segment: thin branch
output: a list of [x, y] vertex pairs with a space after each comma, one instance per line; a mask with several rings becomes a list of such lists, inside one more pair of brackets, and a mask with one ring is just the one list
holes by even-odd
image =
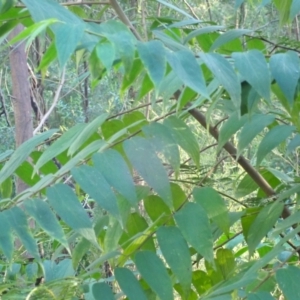
[[110, 0], [110, 4], [115, 11], [121, 21], [126, 25], [127, 25], [138, 40], [142, 41], [142, 39], [140, 35], [139, 34], [136, 29], [130, 21], [120, 6], [117, 0]]
[[[238, 163], [246, 172], [260, 188], [264, 191], [266, 195], [275, 198], [276, 193], [266, 180], [262, 176], [246, 159], [242, 156], [237, 157], [237, 151], [235, 147], [228, 141], [223, 147], [231, 156], [233, 159], [237, 160]], [[189, 112], [204, 128], [208, 129], [209, 132], [217, 141], [219, 137], [219, 133], [217, 129], [208, 125], [205, 117], [201, 112], [196, 109], [191, 109]], [[282, 219], [285, 219], [290, 216], [290, 211], [285, 205], [281, 215]]]
[[[116, 114], [106, 119], [109, 120], [115, 118], [119, 116], [121, 116], [128, 113], [135, 111], [141, 108], [147, 107], [153, 104], [151, 102], [147, 102], [149, 103], [142, 104], [138, 106], [133, 108]], [[159, 103], [163, 101], [164, 100], [159, 100], [155, 101], [155, 103]]]
[[194, 19], [195, 17], [198, 21], [199, 19], [197, 15], [192, 7], [187, 1], [188, 0], [183, 0], [183, 1], [189, 9], [191, 13], [194, 17]]
[[209, 1], [210, 0], [206, 0], [207, 7], [209, 15], [210, 20], [212, 23], [213, 19], [212, 16], [211, 7]]
[[34, 135], [40, 130], [50, 115], [51, 113], [54, 109], [59, 100], [60, 95], [61, 91], [62, 88], [65, 80], [65, 66], [62, 71], [62, 73], [61, 78], [56, 91], [55, 94], [52, 105], [43, 117], [40, 122], [38, 126], [33, 132]]

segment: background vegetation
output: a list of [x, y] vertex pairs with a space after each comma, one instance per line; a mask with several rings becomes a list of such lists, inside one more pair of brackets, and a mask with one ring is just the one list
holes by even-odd
[[117, 0], [104, 1], [4, 0], [0, 2], [1, 69], [0, 78], [0, 299], [189, 299], [296, 299], [300, 298], [299, 241], [300, 227], [299, 202], [300, 88], [298, 0], [174, 1]]

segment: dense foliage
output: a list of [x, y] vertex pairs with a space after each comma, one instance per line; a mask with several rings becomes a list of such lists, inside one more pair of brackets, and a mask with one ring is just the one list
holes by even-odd
[[[2, 51], [6, 51], [12, 45], [24, 40], [28, 53], [37, 38], [44, 43], [45, 49], [35, 70], [42, 82], [59, 67], [58, 82], [72, 93], [72, 83], [88, 80], [90, 96], [101, 92], [100, 86], [112, 91], [120, 100], [109, 109], [110, 102], [90, 103], [90, 115], [87, 106], [81, 107], [74, 92], [76, 113], [70, 112], [67, 104], [60, 114], [14, 151], [4, 149], [0, 154], [0, 209], [0, 285], [1, 299], [190, 299], [276, 299], [283, 296], [287, 299], [300, 299], [299, 241], [300, 229], [299, 199], [300, 93], [299, 85], [300, 71], [298, 41], [291, 36], [283, 38], [274, 35], [273, 29], [264, 33], [260, 29], [232, 27], [199, 20], [190, 6], [191, 13], [169, 2], [158, 0], [162, 15], [148, 17], [147, 42], [141, 39], [138, 26], [134, 26], [116, 1], [110, 1], [98, 16], [90, 16], [87, 11], [98, 4], [64, 5], [52, 0], [22, 0], [21, 5], [12, 0], [1, 1], [0, 12]], [[225, 5], [242, 13], [245, 5], [251, 5], [252, 9], [276, 10], [281, 27], [295, 19], [300, 10], [299, 1], [237, 1]], [[20, 22], [27, 28], [7, 43], [6, 36]], [[115, 9], [120, 20], [98, 21], [108, 9]], [[28, 185], [27, 190], [17, 193], [14, 184], [17, 177]], [[65, 74], [74, 81], [64, 82]]]

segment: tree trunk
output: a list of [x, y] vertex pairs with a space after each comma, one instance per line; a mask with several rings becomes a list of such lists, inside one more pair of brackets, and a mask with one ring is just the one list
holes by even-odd
[[[33, 134], [33, 125], [31, 103], [29, 80], [29, 75], [27, 65], [27, 60], [24, 43], [19, 43], [11, 47], [10, 56], [10, 62], [12, 78], [12, 90], [13, 88], [12, 96], [13, 96], [12, 100], [14, 112], [15, 126], [15, 133], [16, 147], [17, 147], [27, 140], [31, 138]], [[16, 192], [19, 193], [23, 191], [27, 188], [26, 184], [21, 181], [22, 180], [17, 179], [16, 186]], [[10, 33], [10, 40], [23, 30], [23, 26], [20, 24]]]

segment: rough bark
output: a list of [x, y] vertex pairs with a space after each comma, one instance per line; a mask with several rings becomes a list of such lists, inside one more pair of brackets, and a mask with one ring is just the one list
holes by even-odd
[[[19, 43], [12, 46], [10, 53], [10, 62], [12, 81], [12, 100], [14, 113], [15, 127], [15, 133], [16, 147], [20, 146], [24, 142], [32, 137], [33, 133], [33, 125], [31, 104], [29, 79], [29, 75], [27, 65], [27, 60], [24, 43]], [[16, 192], [19, 193], [25, 190], [27, 187], [22, 181], [18, 179], [16, 183]], [[10, 35], [10, 40], [23, 30], [23, 25], [17, 25]]]

